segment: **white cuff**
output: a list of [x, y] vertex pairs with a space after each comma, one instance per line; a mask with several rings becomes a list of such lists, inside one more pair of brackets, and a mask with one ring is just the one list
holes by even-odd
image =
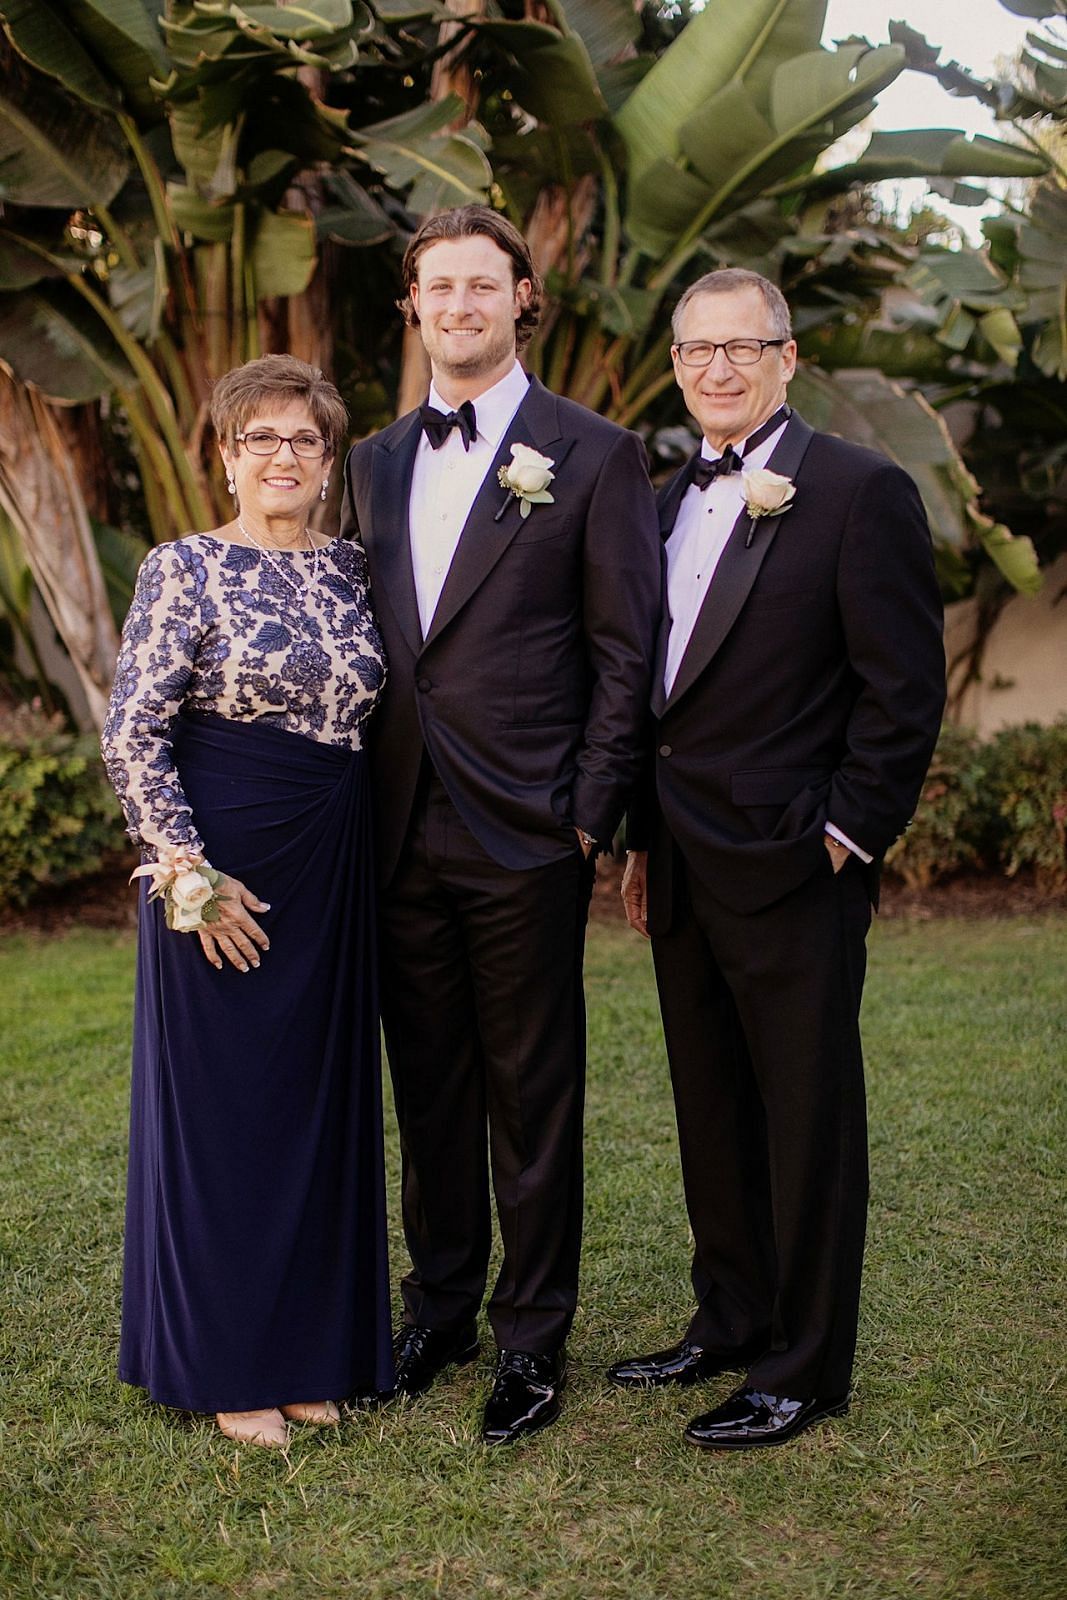
[[846, 847], [862, 861], [867, 864], [871, 863], [873, 859], [872, 855], [862, 849], [831, 822], [825, 822], [824, 831]]

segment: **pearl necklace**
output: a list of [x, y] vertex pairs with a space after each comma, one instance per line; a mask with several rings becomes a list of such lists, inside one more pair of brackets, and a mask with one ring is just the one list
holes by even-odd
[[259, 541], [245, 526], [238, 516], [237, 525], [241, 533], [251, 546], [261, 553], [271, 567], [295, 593], [306, 593], [318, 578], [320, 547], [313, 543], [310, 531], [306, 526], [304, 532], [313, 555], [310, 574], [306, 581], [284, 563], [277, 559], [277, 552]]

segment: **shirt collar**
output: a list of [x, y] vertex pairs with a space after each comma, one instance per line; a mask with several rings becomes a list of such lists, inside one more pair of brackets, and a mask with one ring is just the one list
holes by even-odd
[[[776, 446], [789, 419], [784, 417], [780, 427], [755, 447], [750, 465], [760, 456], [765, 462]], [[720, 459], [722, 452], [713, 449], [704, 437], [700, 453], [702, 458], [711, 461]], [[747, 446], [749, 435], [732, 445], [738, 455], [744, 456]], [[753, 433], [759, 430], [754, 428]]]
[[[528, 391], [529, 378], [517, 360], [508, 373], [495, 384], [473, 400], [479, 437], [483, 439], [495, 450], [499, 445], [515, 413]], [[432, 381], [428, 398], [430, 405], [447, 413], [454, 408], [441, 397]]]

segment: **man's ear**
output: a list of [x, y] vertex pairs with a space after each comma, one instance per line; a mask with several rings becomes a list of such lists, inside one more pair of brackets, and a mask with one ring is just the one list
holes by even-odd
[[516, 319], [529, 305], [532, 292], [532, 282], [527, 278], [522, 278], [515, 284], [515, 297], [519, 308], [516, 312]]

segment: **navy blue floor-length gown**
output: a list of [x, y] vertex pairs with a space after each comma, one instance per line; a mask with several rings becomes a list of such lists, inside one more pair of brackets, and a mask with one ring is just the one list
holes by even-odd
[[194, 934], [175, 933], [141, 887], [120, 1376], [165, 1404], [200, 1411], [252, 1410], [390, 1387], [391, 1375], [370, 823], [364, 755], [357, 736], [383, 677], [380, 648], [367, 606], [361, 551], [335, 540], [314, 568], [321, 595], [300, 588], [238, 546], [198, 535], [153, 552], [144, 565], [127, 627], [103, 749], [132, 829], [143, 841], [195, 848], [271, 906], [257, 918], [271, 940], [259, 969], [213, 968]]

